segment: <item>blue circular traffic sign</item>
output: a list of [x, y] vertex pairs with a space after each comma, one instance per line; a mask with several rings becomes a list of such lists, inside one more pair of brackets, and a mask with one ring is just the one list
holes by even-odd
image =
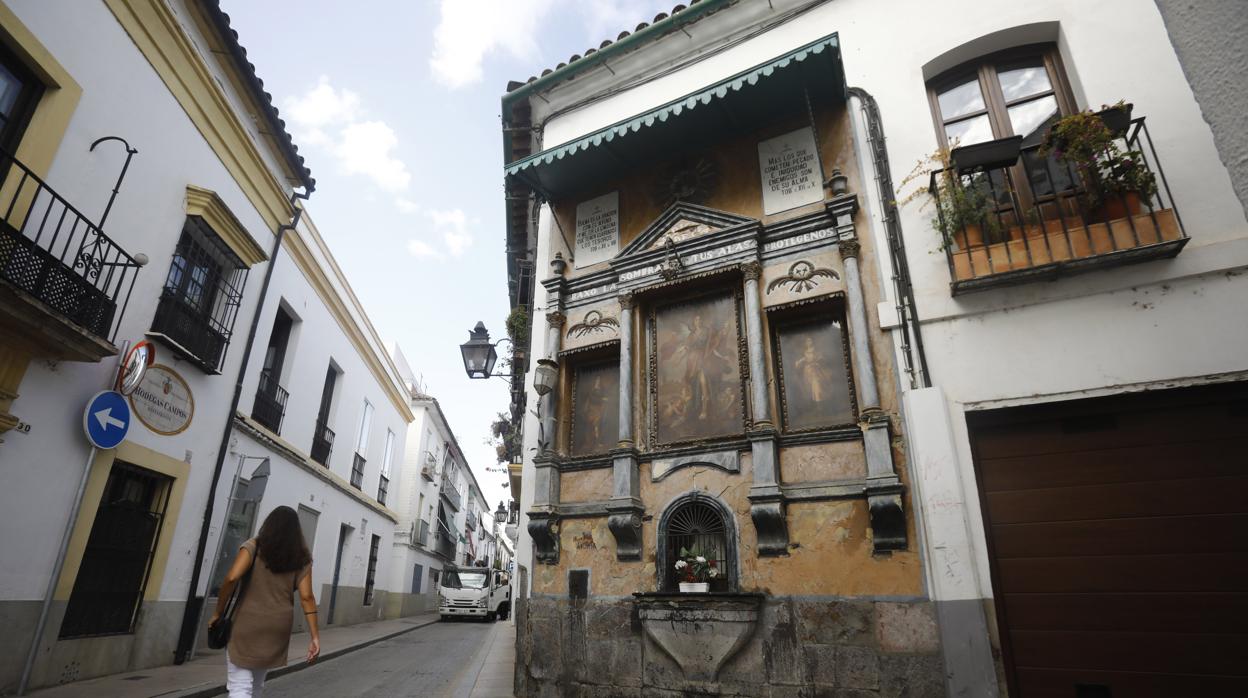
[[84, 431], [89, 441], [96, 447], [102, 449], [113, 449], [126, 438], [131, 421], [131, 412], [126, 400], [119, 392], [107, 390], [98, 393], [89, 400], [83, 415]]

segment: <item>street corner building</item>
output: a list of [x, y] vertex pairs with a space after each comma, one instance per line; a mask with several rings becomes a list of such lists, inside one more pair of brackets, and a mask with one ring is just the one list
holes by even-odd
[[[430, 587], [391, 585], [396, 530], [415, 516], [396, 494], [402, 490], [409, 429], [415, 418], [409, 379], [386, 350], [304, 207], [316, 185], [216, 1], [96, 0], [85, 2], [2, 0], [0, 4], [0, 79], [5, 97], [0, 118], [0, 392], [0, 612], [6, 631], [0, 641], [0, 694], [185, 661], [204, 645], [205, 624], [229, 561], [275, 506], [296, 507], [315, 562], [313, 581], [322, 623], [347, 624], [417, 612]], [[155, 360], [118, 410], [97, 418], [104, 429], [129, 429], [116, 448], [92, 448], [84, 436], [84, 409], [92, 395], [115, 387], [121, 355], [141, 342], [155, 350]]]
[[[1027, 696], [1226, 695], [1244, 690], [1248, 503], [1243, 499], [1248, 323], [1229, 320], [1248, 293], [1243, 133], [1231, 127], [1244, 93], [1219, 94], [1192, 37], [1215, 23], [1160, 3], [1035, 3], [985, 8], [974, 2], [884, 3], [701, 0], [658, 17], [525, 82], [512, 82], [502, 100], [509, 290], [514, 317], [531, 320], [530, 340], [512, 367], [524, 445], [511, 453], [521, 478], [516, 695], [1020, 695]], [[1232, 27], [1233, 4], [1213, 3]]]

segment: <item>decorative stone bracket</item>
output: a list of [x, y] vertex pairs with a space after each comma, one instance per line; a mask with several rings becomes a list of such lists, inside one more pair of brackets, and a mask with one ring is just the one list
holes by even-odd
[[559, 544], [559, 518], [552, 512], [534, 510], [529, 512], [527, 529], [534, 546], [538, 562], [544, 564], [558, 564], [560, 551]]
[[756, 593], [673, 594], [669, 593], [636, 593], [634, 597], [639, 619], [647, 637], [678, 664], [686, 679], [692, 682], [714, 682], [723, 665], [746, 645], [756, 630], [764, 595]]
[[608, 505], [608, 527], [615, 539], [617, 559], [623, 561], [634, 561], [641, 560], [642, 546], [642, 515], [644, 510], [639, 501], [630, 499], [626, 500], [613, 500]]

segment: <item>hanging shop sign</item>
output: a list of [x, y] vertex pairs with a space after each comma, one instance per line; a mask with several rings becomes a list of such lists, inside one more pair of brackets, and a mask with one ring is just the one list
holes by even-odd
[[576, 208], [575, 267], [582, 268], [611, 259], [618, 252], [619, 232], [619, 199], [617, 190], [581, 203]]
[[148, 368], [141, 382], [129, 397], [135, 417], [154, 433], [165, 435], [174, 435], [182, 432], [190, 425], [194, 412], [194, 399], [188, 384], [178, 373], [165, 365], [155, 364]]
[[810, 128], [803, 128], [774, 138], [760, 142], [758, 146], [764, 213], [769, 215], [823, 200], [822, 173], [818, 151], [813, 132]]

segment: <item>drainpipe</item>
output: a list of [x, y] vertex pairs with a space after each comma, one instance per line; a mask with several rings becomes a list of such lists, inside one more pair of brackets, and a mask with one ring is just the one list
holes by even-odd
[[221, 477], [233, 427], [233, 420], [240, 401], [243, 383], [257, 333], [261, 314], [284, 238], [287, 232], [296, 229], [304, 209], [296, 204], [298, 200], [308, 200], [311, 191], [304, 193], [294, 192], [289, 202], [294, 209], [294, 215], [290, 223], [280, 226], [276, 232], [272, 250], [243, 351], [242, 361], [238, 370], [231, 403], [225, 420], [194, 560], [191, 579], [174, 660], [174, 664], [182, 664], [190, 658], [202, 611], [203, 598], [196, 596], [213, 516], [216, 493]]

